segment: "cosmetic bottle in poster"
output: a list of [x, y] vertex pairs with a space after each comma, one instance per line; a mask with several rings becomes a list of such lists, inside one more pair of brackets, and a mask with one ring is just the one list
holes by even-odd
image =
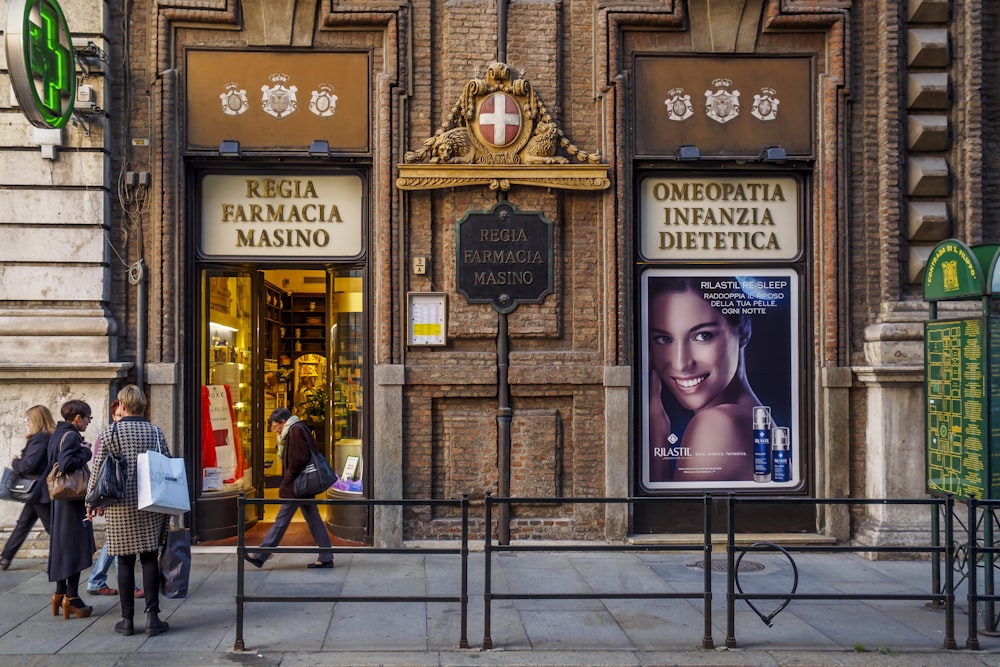
[[772, 453], [773, 457], [772, 466], [772, 482], [787, 482], [791, 480], [791, 461], [789, 439], [789, 429], [785, 427], [776, 427], [773, 432], [773, 436]]
[[763, 483], [770, 482], [772, 478], [772, 452], [770, 407], [764, 406], [754, 406], [753, 411], [754, 472], [753, 477], [754, 482]]

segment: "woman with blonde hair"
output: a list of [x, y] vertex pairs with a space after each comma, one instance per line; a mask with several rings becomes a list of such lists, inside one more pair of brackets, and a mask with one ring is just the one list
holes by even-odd
[[[122, 619], [115, 626], [115, 632], [125, 635], [134, 634], [135, 577], [134, 570], [137, 553], [141, 562], [146, 616], [145, 635], [159, 635], [169, 629], [169, 625], [159, 618], [160, 573], [158, 559], [160, 547], [166, 543], [170, 515], [138, 510], [138, 494], [136, 474], [136, 462], [139, 454], [154, 450], [165, 455], [170, 455], [164, 432], [143, 417], [147, 406], [145, 394], [136, 385], [127, 385], [120, 390], [117, 396], [123, 414], [122, 418], [108, 427], [101, 436], [102, 446], [95, 458], [94, 469], [99, 471], [109, 449], [114, 450], [124, 461], [128, 474], [124, 499], [104, 508], [89, 508], [90, 515], [103, 514], [107, 520], [105, 538], [109, 555], [118, 557], [118, 590]], [[91, 489], [96, 485], [97, 475], [90, 480]]]
[[25, 422], [27, 430], [27, 441], [19, 456], [12, 460], [11, 467], [19, 476], [36, 480], [31, 501], [25, 503], [14, 528], [0, 555], [0, 570], [7, 570], [14, 557], [39, 518], [46, 532], [50, 533], [50, 501], [44, 480], [47, 470], [47, 447], [51, 435], [55, 430], [56, 424], [48, 408], [42, 405], [34, 405], [25, 412]]

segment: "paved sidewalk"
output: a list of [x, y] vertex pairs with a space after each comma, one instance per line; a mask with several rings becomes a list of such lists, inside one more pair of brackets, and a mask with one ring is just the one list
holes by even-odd
[[[794, 601], [767, 625], [743, 602], [737, 602], [735, 620], [736, 649], [726, 649], [726, 573], [713, 573], [712, 649], [701, 648], [705, 625], [700, 599], [493, 600], [489, 619], [493, 650], [482, 650], [485, 614], [483, 553], [474, 551], [469, 559], [468, 649], [460, 649], [460, 604], [448, 602], [258, 602], [246, 604], [243, 634], [246, 650], [235, 652], [237, 559], [233, 548], [195, 548], [189, 597], [160, 602], [172, 630], [160, 636], [118, 636], [112, 629], [119, 616], [117, 598], [86, 596], [95, 609], [92, 618], [67, 620], [52, 616], [43, 559], [16, 559], [8, 571], [0, 573], [0, 665], [143, 665], [328, 665], [333, 666], [404, 665], [597, 666], [682, 665], [753, 666], [792, 665], [1000, 666], [1000, 638], [980, 635], [980, 651], [965, 650], [968, 621], [964, 587], [959, 591], [954, 632], [959, 650], [944, 651], [945, 614], [918, 601]], [[699, 592], [704, 577], [700, 553], [577, 553], [495, 553], [493, 561], [494, 592]], [[261, 571], [246, 565], [246, 594], [284, 596], [459, 595], [460, 558], [451, 554], [338, 554], [334, 570], [306, 570], [311, 554], [276, 554]], [[794, 554], [799, 573], [798, 593], [881, 593], [922, 595], [930, 592], [931, 566], [927, 561], [868, 561], [852, 554]], [[746, 593], [774, 593], [790, 591], [793, 570], [783, 555], [748, 553], [740, 581]], [[143, 622], [140, 603], [136, 619], [139, 630]]]

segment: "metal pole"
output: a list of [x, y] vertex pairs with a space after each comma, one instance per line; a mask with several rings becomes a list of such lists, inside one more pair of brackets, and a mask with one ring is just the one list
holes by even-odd
[[978, 592], [977, 569], [978, 554], [976, 533], [977, 521], [976, 499], [974, 494], [970, 494], [968, 498], [968, 509], [967, 524], [969, 532], [968, 551], [968, 577], [967, 581], [968, 591], [968, 634], [965, 648], [972, 650], [979, 650], [980, 646], [978, 638]]
[[703, 510], [704, 514], [703, 520], [704, 560], [704, 586], [703, 590], [704, 596], [703, 605], [704, 631], [702, 649], [714, 649], [714, 643], [712, 635], [712, 558], [713, 554], [712, 535], [712, 498], [710, 494], [705, 494]]
[[468, 564], [469, 550], [468, 546], [469, 534], [469, 498], [467, 493], [462, 496], [461, 505], [462, 521], [461, 556], [461, 593], [460, 618], [461, 632], [459, 647], [463, 649], [469, 648], [467, 635], [468, 613]]
[[[509, 358], [508, 331], [507, 313], [499, 313], [499, 319], [497, 345], [498, 375], [498, 496], [505, 499], [510, 497], [510, 456], [511, 452], [510, 431], [512, 416], [508, 380]], [[510, 502], [502, 502], [499, 507], [498, 522], [498, 544], [507, 546], [510, 542]]]
[[145, 379], [145, 369], [147, 334], [147, 319], [148, 283], [146, 275], [146, 269], [144, 261], [140, 259], [133, 266], [131, 274], [136, 282], [136, 292], [137, 298], [136, 311], [136, 385], [146, 391], [144, 387]]
[[[953, 568], [949, 565], [945, 575], [946, 597], [945, 601], [946, 621], [946, 631], [943, 645], [945, 649], [957, 649], [957, 644], [955, 639], [954, 616], [954, 581]], [[950, 564], [953, 556], [954, 534], [953, 518], [954, 506], [954, 497], [950, 494], [946, 498], [947, 517], [945, 529], [946, 546], [945, 550], [946, 556], [945, 560]]]
[[[237, 575], [236, 606], [236, 636], [234, 646], [234, 651], [240, 652], [245, 649], [243, 632], [244, 626], [244, 578], [245, 572], [244, 568], [245, 562], [244, 558], [246, 553], [245, 546], [245, 521], [239, 520], [237, 524]], [[237, 499], [238, 517], [245, 517], [245, 495], [241, 494]]]
[[498, 62], [504, 63], [506, 59], [507, 23], [507, 4], [506, 0], [497, 0], [497, 58]]
[[492, 596], [491, 592], [492, 560], [491, 550], [492, 546], [492, 499], [491, 494], [487, 492], [485, 499], [484, 557], [484, 618], [483, 622], [484, 630], [484, 635], [482, 649], [487, 650], [492, 649], [491, 626], [491, 606]]
[[[727, 601], [726, 605], [727, 621], [727, 635], [725, 645], [729, 649], [737, 648], [735, 633], [735, 497], [730, 493], [727, 500], [728, 514], [727, 519], [728, 523], [727, 528]], [[710, 563], [705, 565], [710, 568]]]

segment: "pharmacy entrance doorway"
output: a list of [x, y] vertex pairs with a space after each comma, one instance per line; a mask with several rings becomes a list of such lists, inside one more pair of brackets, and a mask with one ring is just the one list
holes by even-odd
[[[239, 520], [256, 533], [269, 525], [280, 506], [248, 506], [246, 516], [238, 517], [235, 503], [239, 495], [277, 499], [283, 471], [280, 437], [268, 428], [268, 416], [277, 408], [285, 408], [312, 430], [320, 450], [341, 478], [323, 496], [353, 498], [365, 497], [366, 479], [366, 321], [363, 271], [359, 266], [320, 269], [203, 267], [200, 273], [201, 290], [198, 422], [200, 426], [198, 461], [201, 481], [194, 509], [195, 530], [200, 543], [234, 537]], [[366, 507], [326, 508], [323, 516], [333, 536], [364, 543], [370, 533]]]

